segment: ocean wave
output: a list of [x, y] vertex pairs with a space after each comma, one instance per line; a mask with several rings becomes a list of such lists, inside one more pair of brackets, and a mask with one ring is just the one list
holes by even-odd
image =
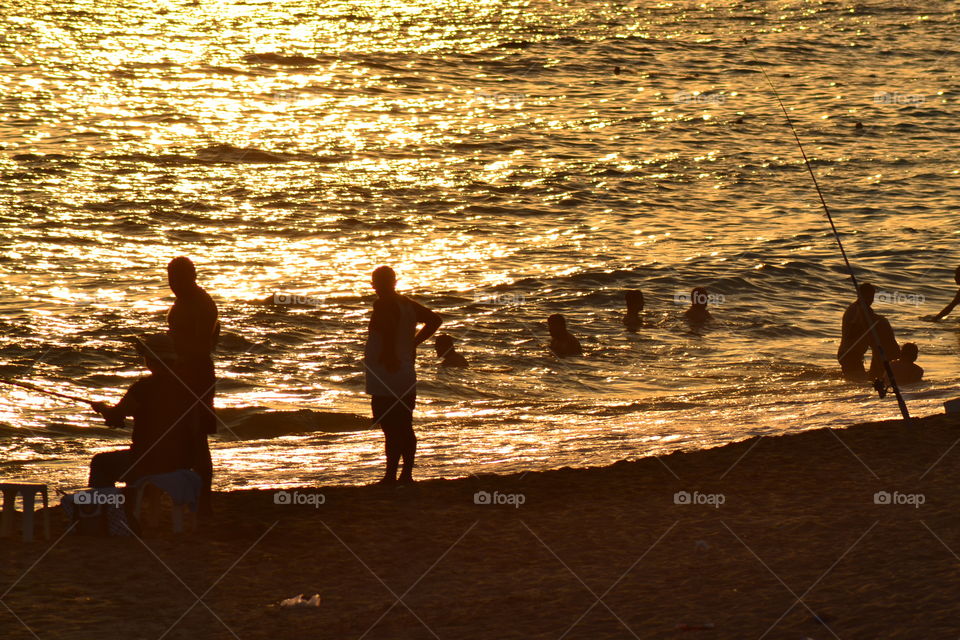
[[326, 412], [306, 409], [285, 411], [274, 411], [252, 408], [241, 409], [220, 409], [217, 413], [223, 423], [218, 432], [218, 437], [225, 440], [238, 439], [246, 440], [257, 439], [266, 439], [298, 434], [317, 432], [336, 433], [365, 430], [373, 428], [370, 418], [350, 413]]

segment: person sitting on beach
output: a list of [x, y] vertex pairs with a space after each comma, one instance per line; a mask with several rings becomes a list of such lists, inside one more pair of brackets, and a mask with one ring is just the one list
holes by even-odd
[[[914, 384], [921, 381], [924, 373], [924, 369], [917, 365], [916, 361], [918, 357], [918, 346], [914, 343], [906, 343], [902, 345], [899, 358], [890, 362], [890, 365], [898, 384], [903, 385]], [[888, 378], [886, 383], [890, 384]]]
[[691, 305], [685, 312], [685, 316], [688, 321], [695, 324], [701, 324], [713, 319], [707, 308], [709, 293], [705, 287], [697, 287], [692, 290], [690, 298]]
[[455, 350], [453, 338], [447, 334], [439, 334], [435, 340], [435, 349], [438, 357], [442, 358], [440, 365], [441, 367], [468, 368], [468, 364], [466, 358], [460, 353]]
[[[899, 357], [900, 349], [897, 343], [891, 326], [888, 320], [874, 311], [872, 307], [876, 292], [876, 287], [869, 283], [860, 283], [858, 290], [858, 299], [849, 305], [842, 316], [841, 339], [837, 355], [844, 378], [851, 381], [862, 381], [884, 377], [884, 369], [879, 347], [882, 346], [885, 356], [889, 359]], [[864, 366], [864, 356], [869, 348], [872, 355], [869, 376]], [[875, 334], [879, 340], [879, 346], [874, 338]]]
[[580, 356], [584, 354], [580, 342], [567, 329], [564, 316], [560, 314], [553, 314], [548, 317], [547, 322], [548, 328], [551, 338], [549, 346], [550, 350], [556, 355], [560, 357], [569, 356]]
[[[946, 307], [934, 316], [925, 318], [932, 321], [937, 322], [951, 313], [960, 303], [960, 290], [959, 288], [956, 294], [950, 303], [948, 303]], [[955, 272], [955, 281], [959, 287], [960, 285], [960, 266], [958, 266]]]
[[104, 418], [107, 426], [121, 428], [125, 426], [125, 417], [134, 417], [129, 449], [99, 453], [93, 456], [90, 465], [89, 486], [93, 488], [113, 487], [117, 481], [126, 482], [128, 486], [145, 476], [187, 469], [199, 470], [203, 460], [198, 460], [198, 440], [206, 438], [191, 415], [191, 408], [196, 402], [196, 397], [178, 374], [180, 365], [172, 339], [166, 334], [157, 334], [135, 342], [136, 348], [151, 374], [133, 383], [119, 402], [114, 407], [102, 402], [93, 403], [93, 409]]
[[[412, 473], [417, 445], [417, 439], [413, 429], [413, 412], [416, 400], [416, 380], [415, 360], [417, 347], [435, 333], [443, 321], [438, 314], [396, 292], [396, 274], [392, 268], [383, 265], [373, 272], [372, 285], [378, 297], [373, 306], [363, 360], [366, 393], [370, 395], [373, 421], [382, 428], [385, 438], [386, 472], [379, 484], [413, 483]], [[403, 468], [398, 480], [397, 471], [402, 458]], [[418, 324], [424, 324], [420, 331], [415, 330]]]
[[641, 315], [644, 309], [644, 297], [642, 291], [638, 290], [630, 290], [625, 292], [624, 296], [627, 310], [623, 318], [623, 323], [628, 331], [636, 331], [642, 324], [642, 320]]

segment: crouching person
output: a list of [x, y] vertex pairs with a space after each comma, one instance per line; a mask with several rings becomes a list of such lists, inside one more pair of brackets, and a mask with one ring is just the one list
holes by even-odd
[[93, 409], [103, 416], [108, 427], [125, 427], [125, 417], [133, 417], [131, 446], [127, 449], [96, 454], [90, 464], [89, 486], [93, 488], [113, 487], [116, 482], [125, 482], [129, 488], [143, 477], [186, 469], [196, 470], [205, 456], [209, 456], [205, 434], [200, 432], [192, 409], [198, 400], [178, 373], [177, 356], [171, 339], [164, 333], [136, 340], [137, 351], [143, 358], [151, 374], [133, 383], [118, 404], [111, 406], [104, 403], [94, 403]]

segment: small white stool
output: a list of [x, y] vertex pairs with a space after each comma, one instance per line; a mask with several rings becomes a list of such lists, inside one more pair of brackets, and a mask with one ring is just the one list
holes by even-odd
[[13, 482], [9, 483], [0, 483], [0, 491], [3, 497], [2, 518], [0, 518], [0, 537], [6, 537], [12, 534], [16, 496], [21, 495], [23, 503], [23, 517], [22, 526], [23, 540], [28, 542], [33, 540], [34, 526], [34, 512], [35, 498], [38, 493], [41, 497], [44, 510], [44, 532], [46, 540], [50, 538], [50, 529], [47, 486], [41, 483], [23, 482]]

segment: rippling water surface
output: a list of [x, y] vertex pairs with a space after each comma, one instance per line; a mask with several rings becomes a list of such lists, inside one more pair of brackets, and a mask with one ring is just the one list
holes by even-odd
[[[420, 356], [421, 477], [597, 464], [685, 447], [709, 446], [745, 437], [897, 415], [896, 404], [839, 379], [835, 358], [840, 313], [852, 297], [831, 235], [788, 128], [749, 51], [762, 60], [797, 124], [856, 267], [883, 291], [876, 305], [905, 340], [918, 341], [928, 381], [906, 393], [914, 413], [938, 411], [944, 398], [957, 396], [958, 325], [922, 322], [950, 299], [958, 252], [958, 9], [955, 2], [667, 2], [394, 0], [379, 2], [194, 0], [0, 1], [0, 292], [0, 374], [99, 399], [116, 399], [141, 370], [124, 338], [161, 328], [170, 299], [163, 267], [176, 254], [194, 257], [203, 283], [219, 302], [225, 334], [217, 357], [224, 428], [215, 445], [220, 487], [370, 482], [380, 465], [381, 435], [370, 429], [359, 361], [370, 302], [369, 272], [380, 263], [395, 265], [402, 290], [441, 313], [474, 367], [444, 372], [426, 346]], [[89, 454], [121, 445], [127, 435], [103, 430], [84, 408], [7, 387], [0, 390], [0, 472], [82, 486]], [[588, 356], [560, 361], [545, 352], [547, 314], [564, 313]], [[714, 325], [694, 331], [681, 320], [677, 297], [696, 285], [706, 285], [716, 298]], [[632, 287], [647, 294], [645, 324], [634, 334], [620, 325], [623, 291]]]

